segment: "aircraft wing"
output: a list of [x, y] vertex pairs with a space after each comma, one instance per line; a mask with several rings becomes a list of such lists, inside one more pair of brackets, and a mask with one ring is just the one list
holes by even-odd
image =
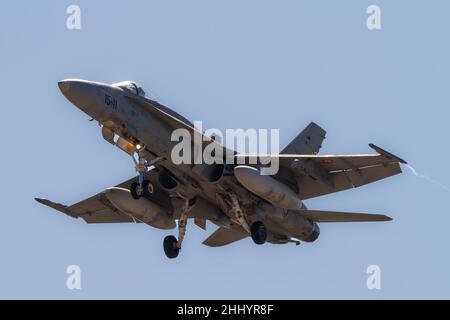
[[404, 160], [372, 144], [369, 145], [379, 154], [353, 155], [287, 155], [287, 154], [260, 156], [252, 155], [236, 155], [237, 158], [244, 157], [246, 162], [253, 163], [257, 162], [257, 158], [274, 158], [279, 159], [280, 173], [274, 177], [281, 180], [287, 180], [293, 186], [298, 188], [301, 199], [307, 199], [357, 187], [370, 183], [401, 173], [400, 163], [407, 164]]
[[122, 213], [114, 207], [104, 195], [103, 193], [99, 193], [99, 194], [84, 200], [71, 206], [67, 206], [44, 199], [35, 198], [40, 203], [46, 205], [54, 209], [64, 213], [74, 218], [83, 218], [88, 224], [105, 223], [121, 223], [138, 222], [129, 216]]
[[328, 180], [318, 180], [310, 176], [302, 176], [295, 178], [298, 181], [299, 193], [302, 199], [308, 199], [324, 195], [358, 187], [396, 175], [402, 172], [399, 163], [388, 163], [353, 169], [344, 169], [337, 171], [328, 173]]
[[203, 242], [203, 244], [212, 247], [217, 247], [224, 246], [243, 239], [249, 236], [244, 231], [239, 230], [236, 228], [225, 229], [227, 228], [222, 228], [217, 229], [214, 233]]
[[[35, 200], [54, 209], [66, 214], [74, 218], [83, 218], [88, 224], [111, 223], [141, 223], [118, 210], [107, 198], [103, 191], [97, 194], [72, 205], [68, 206], [50, 201], [51, 200], [36, 198]], [[169, 205], [164, 202], [164, 195], [155, 187], [155, 195], [156, 199], [152, 199], [162, 205]], [[152, 182], [155, 186], [159, 185], [157, 181], [156, 173], [151, 171], [146, 174], [146, 179]], [[116, 186], [116, 187], [129, 189], [132, 183], [133, 182], [137, 181], [137, 177], [135, 177]]]

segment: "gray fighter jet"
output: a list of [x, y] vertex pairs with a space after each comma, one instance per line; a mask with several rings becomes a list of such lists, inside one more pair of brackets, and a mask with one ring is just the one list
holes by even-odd
[[275, 175], [266, 175], [261, 172], [264, 166], [255, 155], [232, 153], [235, 162], [205, 164], [189, 163], [175, 164], [171, 157], [171, 150], [177, 143], [170, 138], [174, 130], [183, 129], [202, 137], [202, 149], [211, 144], [219, 144], [220, 148], [227, 149], [220, 142], [205, 136], [185, 118], [167, 107], [148, 97], [143, 89], [133, 81], [110, 84], [75, 79], [59, 81], [59, 88], [67, 99], [101, 125], [103, 139], [129, 154], [139, 175], [73, 205], [67, 206], [44, 199], [35, 200], [75, 218], [82, 218], [88, 223], [143, 223], [159, 229], [172, 229], [178, 227], [178, 237], [168, 235], [163, 242], [164, 251], [168, 258], [178, 257], [185, 234], [188, 219], [194, 219], [196, 225], [205, 230], [207, 220], [218, 226], [217, 230], [203, 242], [206, 246], [217, 247], [226, 245], [250, 236], [257, 245], [268, 243], [278, 244], [312, 242], [318, 238], [320, 233], [318, 223], [333, 222], [391, 221], [390, 217], [383, 215], [310, 210], [304, 205], [304, 200], [360, 186], [401, 173], [400, 164], [407, 162], [373, 144], [369, 145], [377, 153], [366, 155], [318, 155], [326, 132], [313, 122], [309, 125], [279, 154], [265, 156], [279, 161], [279, 169]]

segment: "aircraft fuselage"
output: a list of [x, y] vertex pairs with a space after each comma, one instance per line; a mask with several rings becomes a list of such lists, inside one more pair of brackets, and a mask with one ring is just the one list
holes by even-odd
[[[251, 202], [246, 204], [246, 219], [251, 223], [255, 221], [263, 220], [269, 232], [269, 241], [276, 243], [286, 243], [291, 237], [305, 241], [314, 241], [319, 236], [319, 230], [316, 224], [297, 214], [285, 210], [256, 197], [243, 187], [232, 176], [223, 176], [219, 182], [212, 183], [207, 181], [199, 174], [203, 170], [193, 170], [193, 166], [188, 164], [174, 165], [171, 161], [171, 151], [176, 142], [171, 140], [171, 136], [174, 129], [169, 123], [162, 121], [147, 110], [129, 99], [129, 95], [137, 95], [141, 100], [138, 89], [134, 92], [119, 86], [76, 79], [59, 81], [59, 88], [69, 101], [102, 125], [104, 130], [109, 130], [127, 141], [134, 146], [145, 146], [147, 153], [148, 161], [161, 158], [158, 165], [166, 169], [174, 180], [180, 183], [180, 188], [165, 189], [173, 197], [181, 193], [186, 198], [202, 197], [213, 206], [218, 206], [225, 211], [221, 221], [212, 221], [220, 226], [225, 226], [231, 222], [236, 222], [235, 216], [224, 209], [217, 195], [230, 188], [241, 202]], [[171, 112], [173, 116], [184, 122], [188, 121], [166, 107], [160, 105], [155, 101], [147, 99], [156, 108], [163, 107], [165, 112]], [[179, 218], [182, 204], [174, 201], [174, 218]], [[190, 214], [198, 217], [205, 213], [195, 211], [195, 206]]]

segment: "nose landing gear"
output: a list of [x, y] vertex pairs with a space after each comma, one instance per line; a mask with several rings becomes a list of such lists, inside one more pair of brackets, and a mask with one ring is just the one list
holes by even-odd
[[139, 177], [138, 181], [131, 184], [130, 188], [130, 192], [132, 196], [135, 200], [139, 200], [142, 196], [146, 197], [150, 196], [153, 192], [153, 185], [147, 180], [145, 180], [145, 175], [150, 167], [159, 162], [163, 158], [158, 157], [149, 162], [144, 157], [144, 148], [140, 147], [142, 148], [137, 152], [138, 160], [132, 157], [135, 164], [136, 171], [139, 173]]
[[135, 200], [139, 200], [142, 196], [147, 197], [149, 197], [153, 192], [153, 185], [147, 180], [143, 180], [142, 184], [141, 184], [137, 182], [133, 182], [130, 187], [130, 192], [132, 196]]

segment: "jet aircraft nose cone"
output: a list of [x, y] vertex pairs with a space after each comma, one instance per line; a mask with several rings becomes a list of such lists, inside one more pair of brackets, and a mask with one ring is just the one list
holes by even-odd
[[58, 85], [62, 93], [67, 93], [69, 91], [70, 87], [70, 81], [64, 80], [58, 82]]

